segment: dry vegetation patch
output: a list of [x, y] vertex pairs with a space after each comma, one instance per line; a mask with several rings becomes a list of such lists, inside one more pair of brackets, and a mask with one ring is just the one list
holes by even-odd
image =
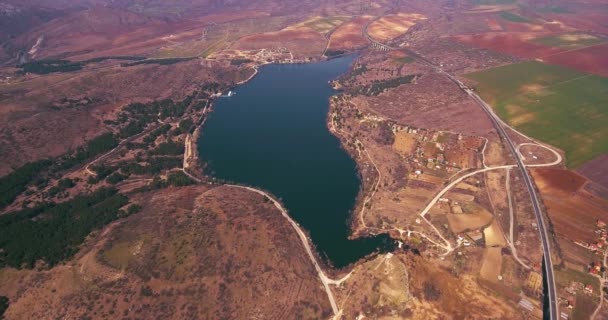
[[308, 27], [296, 29], [287, 29], [275, 32], [270, 32], [248, 36], [240, 39], [231, 47], [235, 49], [245, 50], [266, 49], [286, 47], [297, 57], [302, 58], [307, 58], [316, 57], [322, 54], [325, 48], [327, 41], [322, 34]]
[[[17, 167], [27, 162], [60, 155], [83, 144], [84, 142], [108, 130], [103, 120], [114, 120], [123, 106], [134, 101], [148, 101], [169, 98], [180, 99], [194, 91], [200, 83], [211, 82], [230, 82], [239, 77], [236, 68], [216, 62], [207, 62], [203, 65], [198, 59], [168, 66], [146, 65], [131, 67], [116, 67], [72, 73], [59, 73], [36, 77], [9, 85], [0, 87], [0, 104], [12, 105], [15, 112], [0, 113], [0, 170], [0, 174], [6, 173], [12, 166]], [[78, 101], [73, 103], [68, 103], [64, 101]]]
[[337, 289], [338, 301], [344, 306], [343, 311], [346, 318], [352, 319], [363, 316], [380, 319], [427, 319], [466, 318], [472, 315], [483, 317], [490, 317], [502, 319], [517, 318], [521, 316], [516, 309], [480, 287], [471, 276], [465, 275], [458, 277], [435, 265], [422, 257], [411, 254], [397, 253], [377, 257], [373, 260], [367, 261], [355, 267], [351, 276]]
[[[448, 214], [447, 217], [452, 232], [457, 233], [465, 232], [480, 229], [488, 225], [492, 221], [493, 217], [491, 213], [483, 208], [479, 206], [474, 203], [468, 203], [466, 212], [459, 211], [459, 213], [453, 212], [452, 214]], [[460, 206], [457, 204], [453, 204], [453, 206]]]
[[483, 260], [480, 271], [480, 275], [483, 279], [494, 282], [498, 282], [498, 278], [501, 274], [502, 258], [501, 250], [503, 249], [499, 247], [490, 247], [486, 248], [485, 247]]
[[102, 318], [131, 317], [177, 319], [210, 317], [240, 319], [255, 314], [262, 318], [316, 319], [329, 317], [331, 310], [314, 268], [293, 229], [272, 204], [259, 195], [245, 190], [225, 187], [211, 188], [199, 187], [174, 188], [135, 196], [144, 207], [141, 212], [107, 228], [91, 240], [74, 260], [47, 271], [18, 271], [7, 269], [0, 271], [0, 294], [10, 296], [11, 304], [6, 315], [7, 319], [58, 317], [80, 318], [85, 317]]

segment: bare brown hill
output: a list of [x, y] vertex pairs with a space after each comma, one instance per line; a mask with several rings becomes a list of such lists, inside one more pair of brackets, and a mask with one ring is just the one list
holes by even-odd
[[[205, 83], [214, 82], [232, 83], [239, 80], [236, 68], [219, 62], [211, 62], [201, 63], [198, 59], [166, 66], [148, 65], [129, 67], [112, 66], [100, 69], [75, 73], [61, 73], [35, 77], [26, 81], [0, 87], [0, 174], [5, 174], [13, 167], [20, 166], [26, 162], [60, 155], [83, 144], [86, 140], [108, 130], [102, 121], [115, 119], [118, 111], [126, 104], [136, 101], [148, 101], [167, 98], [180, 99]], [[63, 103], [67, 101], [83, 101], [87, 103]]]
[[72, 261], [48, 271], [20, 271], [5, 268], [0, 273], [0, 295], [6, 295], [12, 300], [6, 315], [6, 319], [47, 318], [134, 318], [195, 319], [208, 318], [241, 319], [254, 315], [262, 319], [327, 319], [331, 312], [328, 299], [321, 287], [316, 272], [295, 232], [274, 206], [260, 195], [241, 189], [222, 187], [211, 189], [202, 185], [143, 194], [134, 197], [143, 205], [143, 211], [106, 228], [90, 240]]

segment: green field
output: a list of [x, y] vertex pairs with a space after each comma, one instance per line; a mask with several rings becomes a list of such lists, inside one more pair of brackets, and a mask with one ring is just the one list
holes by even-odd
[[532, 10], [534, 10], [538, 12], [542, 12], [561, 13], [573, 13], [568, 9], [563, 7], [551, 5], [547, 6], [538, 8], [532, 8]]
[[507, 11], [504, 11], [500, 12], [500, 17], [506, 20], [513, 22], [521, 23], [525, 23], [530, 22], [530, 20], [526, 18], [511, 12]]
[[552, 36], [542, 37], [534, 40], [533, 42], [543, 45], [553, 47], [572, 48], [576, 48], [588, 46], [598, 44], [606, 41], [605, 40], [591, 35], [579, 33], [571, 33], [567, 34], [557, 35]]
[[329, 32], [343, 23], [349, 20], [349, 17], [339, 16], [333, 17], [315, 17], [299, 24], [296, 26], [308, 27], [320, 33], [324, 34]]
[[398, 62], [403, 64], [407, 64], [411, 63], [415, 61], [415, 58], [410, 56], [406, 56], [404, 57], [394, 58], [394, 60]]
[[566, 154], [566, 165], [570, 168], [575, 168], [592, 159], [608, 151], [608, 115], [608, 78], [605, 78], [539, 62], [523, 62], [468, 74], [467, 77], [477, 82], [476, 89], [482, 97], [492, 105], [500, 117], [526, 134], [564, 150]]

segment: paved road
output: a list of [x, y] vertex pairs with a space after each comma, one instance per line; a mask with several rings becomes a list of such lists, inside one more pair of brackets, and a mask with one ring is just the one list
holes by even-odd
[[[462, 85], [461, 87], [480, 105], [489, 116], [501, 136], [508, 146], [516, 160], [517, 165], [522, 173], [523, 178], [530, 195], [534, 211], [536, 218], [542, 246], [546, 277], [547, 281], [549, 308], [549, 319], [554, 320], [558, 320], [558, 308], [557, 293], [555, 285], [554, 272], [551, 255], [550, 241], [543, 215], [540, 202], [531, 178], [516, 147], [507, 134], [504, 128], [500, 123], [497, 116], [492, 110], [490, 106], [471, 90]], [[459, 81], [449, 76], [454, 82], [454, 80], [461, 85]]]
[[549, 320], [557, 320], [559, 316], [558, 309], [557, 291], [556, 290], [549, 238], [539, 199], [532, 181], [515, 144], [512, 142], [505, 129], [506, 124], [494, 113], [492, 108], [472, 90], [466, 86], [452, 75], [446, 72], [429, 60], [411, 50], [404, 48], [409, 54], [432, 67], [458, 85], [460, 89], [468, 94], [487, 114], [500, 135], [507, 145], [516, 160], [517, 165], [522, 173], [527, 188], [530, 195], [533, 208], [536, 218], [542, 246], [546, 277], [547, 281], [549, 306], [544, 306], [549, 308]]

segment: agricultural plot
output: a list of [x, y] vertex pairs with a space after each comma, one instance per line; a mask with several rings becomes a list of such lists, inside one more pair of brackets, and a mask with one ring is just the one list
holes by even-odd
[[593, 196], [582, 187], [586, 179], [571, 171], [556, 169], [545, 169], [537, 168], [532, 171], [533, 178], [540, 191], [544, 203], [547, 208], [548, 214], [551, 219], [555, 233], [572, 241], [582, 241], [588, 243], [593, 243], [597, 241], [598, 236], [592, 231], [596, 229], [596, 221], [599, 219], [604, 219], [608, 213], [608, 201], [599, 197]]
[[368, 28], [368, 32], [371, 37], [375, 39], [384, 41], [393, 39], [403, 34], [418, 21], [426, 19], [423, 15], [417, 14], [412, 14], [401, 13], [397, 14], [384, 16], [370, 24]]
[[600, 38], [593, 35], [582, 33], [567, 33], [565, 34], [555, 35], [538, 38], [532, 41], [535, 43], [551, 47], [557, 47], [568, 48], [568, 49], [584, 47], [601, 43], [606, 41]]
[[544, 61], [548, 63], [559, 65], [599, 75], [604, 77], [608, 77], [608, 54], [606, 54], [608, 47], [608, 42], [584, 47], [577, 50], [568, 51], [543, 58]]
[[504, 19], [512, 22], [521, 23], [527, 23], [531, 22], [530, 20], [517, 14], [508, 11], [504, 11], [500, 13], [500, 17]]
[[608, 102], [608, 78], [601, 77], [572, 70], [536, 62], [523, 62], [469, 74], [466, 76], [477, 82], [476, 88], [484, 99], [492, 104], [500, 117], [526, 134], [560, 148], [566, 152], [566, 163], [568, 167], [575, 168], [603, 153], [608, 152], [608, 140], [602, 138], [608, 134], [608, 129], [605, 125], [608, 121], [608, 111], [605, 107]]
[[330, 36], [329, 49], [331, 50], [357, 48], [366, 45], [368, 42], [363, 33], [364, 26], [374, 17], [370, 16], [359, 16], [339, 26]]
[[323, 17], [317, 16], [295, 25], [288, 28], [288, 29], [292, 29], [309, 28], [317, 32], [324, 34], [328, 33], [344, 23], [349, 20], [349, 17], [343, 16], [327, 17]]
[[157, 50], [153, 55], [154, 58], [196, 57], [201, 57], [205, 58], [212, 57], [220, 52], [227, 49], [240, 39], [249, 36], [280, 30], [289, 23], [289, 19], [284, 17], [257, 17], [241, 21], [234, 21], [226, 22], [204, 28], [202, 32], [198, 28], [193, 38], [194, 31], [189, 31], [190, 39], [181, 34], [168, 36], [163, 38], [165, 45]]
[[477, 5], [498, 5], [511, 4], [517, 2], [514, 0], [473, 0], [472, 2]]
[[457, 41], [478, 47], [522, 58], [537, 58], [556, 54], [565, 50], [560, 48], [550, 47], [532, 42], [534, 41], [536, 34], [528, 32], [491, 32], [487, 33], [467, 35], [461, 35], [454, 37]]

